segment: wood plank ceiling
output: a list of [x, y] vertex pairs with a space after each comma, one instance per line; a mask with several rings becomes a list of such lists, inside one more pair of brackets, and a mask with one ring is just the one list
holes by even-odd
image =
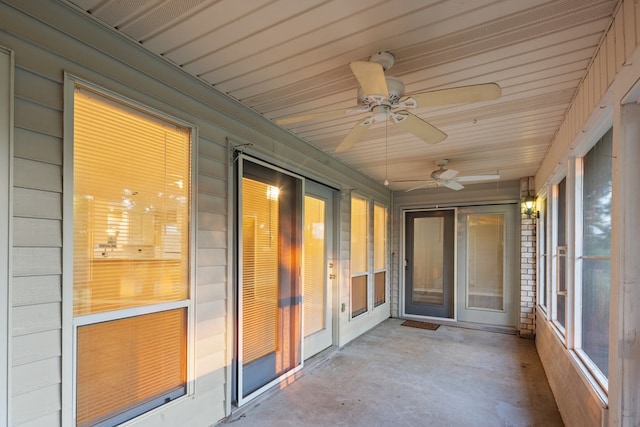
[[450, 159], [449, 167], [460, 171], [460, 175], [499, 174], [504, 181], [534, 175], [609, 25], [619, 0], [149, 0], [145, 1], [95, 0], [70, 0], [75, 6], [206, 82], [270, 119], [357, 106], [357, 82], [348, 65], [352, 61], [365, 61], [377, 51], [391, 51], [395, 56], [395, 65], [385, 73], [403, 80], [407, 94], [494, 81], [502, 87], [502, 96], [497, 100], [464, 105], [422, 108], [412, 111], [449, 135], [443, 142], [432, 146], [393, 125], [373, 124], [351, 151], [334, 153], [335, 148], [362, 116], [335, 115], [284, 126], [293, 133], [381, 183], [388, 177], [392, 190], [402, 190], [416, 185], [393, 181], [428, 178], [438, 159]]

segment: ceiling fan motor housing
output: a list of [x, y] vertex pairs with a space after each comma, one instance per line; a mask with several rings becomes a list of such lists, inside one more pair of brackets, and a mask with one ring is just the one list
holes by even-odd
[[[389, 97], [382, 101], [382, 104], [392, 107], [399, 102], [400, 98], [404, 96], [405, 90], [404, 83], [399, 79], [395, 77], [385, 76], [385, 79], [389, 93]], [[370, 94], [364, 93], [363, 89], [359, 86], [358, 91], [358, 104], [364, 108], [370, 109], [381, 104], [378, 98], [370, 95], [378, 95], [376, 94]]]

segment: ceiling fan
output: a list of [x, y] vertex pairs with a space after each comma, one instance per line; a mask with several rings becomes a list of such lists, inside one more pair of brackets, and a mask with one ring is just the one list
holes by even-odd
[[459, 171], [445, 168], [448, 163], [447, 158], [436, 162], [438, 169], [432, 172], [429, 179], [423, 180], [414, 180], [394, 181], [397, 182], [413, 182], [420, 181], [422, 182], [418, 185], [404, 191], [407, 192], [430, 186], [439, 187], [446, 187], [457, 191], [462, 189], [465, 187], [459, 182], [481, 181], [496, 180], [500, 178], [500, 175], [496, 174], [492, 175], [480, 175], [458, 176]]
[[407, 110], [419, 108], [444, 105], [469, 103], [494, 100], [501, 96], [501, 87], [495, 83], [480, 84], [432, 91], [405, 96], [403, 81], [395, 77], [385, 76], [384, 72], [393, 66], [396, 57], [391, 52], [380, 52], [370, 57], [369, 61], [358, 61], [350, 63], [350, 67], [360, 86], [358, 90], [358, 107], [294, 116], [276, 120], [278, 125], [286, 125], [312, 119], [344, 114], [350, 115], [365, 113], [370, 114], [354, 126], [334, 151], [341, 152], [348, 150], [354, 146], [366, 130], [374, 123], [388, 121], [415, 135], [428, 143], [433, 144], [440, 142], [447, 137], [445, 133]]

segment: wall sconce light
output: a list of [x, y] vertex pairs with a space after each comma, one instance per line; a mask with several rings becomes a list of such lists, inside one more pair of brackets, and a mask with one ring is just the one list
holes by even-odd
[[535, 197], [530, 195], [527, 195], [523, 200], [524, 212], [527, 216], [528, 218], [532, 218], [534, 211], [535, 201]]

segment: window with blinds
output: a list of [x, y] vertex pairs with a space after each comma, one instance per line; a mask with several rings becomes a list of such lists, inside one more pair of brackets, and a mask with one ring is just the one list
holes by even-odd
[[[191, 133], [190, 129], [146, 112], [137, 107], [77, 84], [73, 100], [73, 313], [77, 327], [76, 398], [76, 425], [92, 425], [98, 422], [115, 425], [186, 393], [187, 318], [189, 303], [189, 233], [191, 172]], [[146, 314], [133, 316], [131, 309], [141, 307]], [[166, 310], [168, 302], [175, 308]]]
[[368, 304], [368, 258], [369, 254], [368, 247], [368, 224], [369, 204], [368, 200], [356, 196], [352, 196], [351, 203], [351, 310], [351, 317], [355, 317], [366, 312]]
[[374, 268], [374, 307], [384, 304], [386, 299], [386, 279], [387, 257], [386, 239], [387, 229], [387, 208], [376, 203], [374, 206]]

